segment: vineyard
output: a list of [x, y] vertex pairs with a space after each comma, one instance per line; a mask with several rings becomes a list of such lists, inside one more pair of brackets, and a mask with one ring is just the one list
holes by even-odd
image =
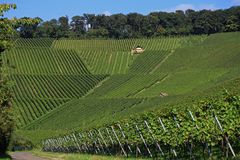
[[135, 157], [145, 156], [153, 158], [162, 157], [169, 159], [176, 158], [185, 158], [187, 157], [191, 159], [206, 157], [227, 157], [231, 156], [235, 157], [239, 150], [240, 121], [239, 116], [240, 112], [239, 108], [240, 102], [240, 97], [227, 95], [223, 100], [202, 103], [196, 108], [194, 112], [188, 109], [179, 111], [175, 109], [163, 114], [150, 113], [115, 123], [99, 128], [93, 128], [89, 130], [76, 131], [70, 134], [59, 137], [50, 138], [43, 141], [43, 151], [62, 152], [72, 152], [98, 154], [117, 155], [121, 154], [126, 157], [137, 156]]
[[125, 97], [136, 97], [134, 96], [157, 84], [161, 83], [167, 76], [168, 75], [163, 74], [161, 75], [150, 75], [146, 77], [147, 76], [141, 75], [129, 75], [125, 76], [119, 75], [113, 76], [106, 82], [100, 87], [98, 88], [91, 94], [88, 96], [101, 96], [110, 98]]
[[175, 49], [181, 46], [180, 41], [185, 38], [178, 37], [170, 37], [168, 38], [164, 38], [144, 39], [135, 39], [115, 40], [62, 40], [54, 41], [52, 45], [53, 48], [64, 49], [71, 49], [89, 51], [93, 51], [91, 50], [98, 51], [105, 51], [112, 52], [116, 51], [125, 52], [129, 52], [134, 48], [138, 46], [142, 47], [146, 50], [166, 50], [170, 51]]
[[[103, 40], [99, 39], [92, 40], [82, 39], [16, 39], [14, 48], [4, 52], [3, 61], [13, 83], [14, 105], [17, 117], [17, 132], [33, 141], [35, 145], [47, 151], [62, 152], [71, 152], [146, 157], [162, 157], [168, 159], [189, 157], [197, 159], [203, 156], [208, 157], [215, 155], [219, 157], [224, 156], [233, 156], [233, 152], [239, 154], [239, 143], [235, 142], [239, 135], [239, 114], [238, 109], [239, 99], [232, 97], [232, 101], [225, 97], [217, 102], [211, 101], [207, 104], [199, 104], [198, 101], [213, 99], [221, 95], [224, 88], [239, 95], [240, 55], [239, 33], [226, 33], [207, 36], [159, 37], [155, 38], [114, 40], [110, 39]], [[140, 54], [134, 54], [130, 51], [139, 46], [145, 51]], [[231, 121], [227, 117], [232, 115], [233, 117]]]
[[67, 76], [57, 75], [47, 75], [49, 76], [41, 75], [14, 75], [10, 77], [16, 84], [13, 89], [16, 97], [21, 98], [55, 98], [59, 99], [66, 98], [76, 98], [80, 97], [84, 95], [92, 88], [105, 78], [105, 76], [103, 75], [71, 75]]
[[164, 51], [158, 50], [160, 51], [156, 51], [146, 52], [146, 54], [143, 54], [138, 57], [133, 63], [129, 70], [129, 73], [138, 73], [146, 74], [150, 73], [151, 74], [155, 72], [161, 65], [164, 61], [166, 59], [171, 55], [171, 52]]
[[91, 74], [85, 66], [81, 59], [75, 51], [71, 50], [58, 50], [42, 48], [28, 48], [24, 47], [26, 48], [20, 48], [14, 49], [8, 52], [5, 57], [4, 57], [10, 66], [10, 70], [11, 74], [46, 74], [44, 75], [51, 74], [64, 75], [69, 74], [67, 75], [78, 74]]
[[17, 122], [18, 120], [17, 127], [21, 128], [29, 124], [43, 116], [52, 110], [53, 110], [59, 106], [67, 102], [69, 99], [28, 99], [16, 99], [14, 103], [15, 108], [18, 115], [18, 117]]
[[72, 50], [54, 49], [50, 48], [54, 40], [52, 39], [22, 39], [16, 41], [15, 48], [5, 53], [3, 58], [5, 63], [3, 64], [8, 67], [10, 74], [11, 74], [9, 78], [15, 83], [13, 89], [16, 99], [15, 97], [14, 103], [18, 117], [17, 127], [20, 128], [27, 126], [72, 99], [82, 97], [108, 76], [106, 74], [96, 75], [92, 75], [76, 51]]
[[127, 73], [128, 70], [133, 61], [136, 57], [134, 55], [134, 57], [128, 52], [118, 52], [120, 51], [115, 52], [89, 51], [85, 51], [79, 50], [81, 51], [77, 51], [79, 55], [86, 63], [89, 67], [88, 67], [91, 72], [95, 74], [111, 74], [109, 75], [118, 74], [123, 74]]
[[27, 48], [31, 47], [35, 48], [36, 47], [43, 47], [50, 48], [54, 40], [55, 39], [51, 39], [42, 38], [38, 39], [22, 39], [16, 40], [15, 45], [16, 48], [24, 48], [28, 47]]

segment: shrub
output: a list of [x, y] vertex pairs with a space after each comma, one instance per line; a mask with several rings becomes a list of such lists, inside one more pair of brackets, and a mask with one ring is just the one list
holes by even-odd
[[14, 125], [14, 118], [12, 104], [12, 100], [13, 96], [12, 95], [11, 86], [8, 80], [1, 74], [0, 81], [0, 154], [4, 154], [6, 151], [10, 141], [11, 135], [13, 131]]
[[30, 150], [33, 148], [33, 144], [30, 140], [15, 134], [14, 133], [11, 139], [11, 143], [9, 145], [9, 150], [14, 151]]

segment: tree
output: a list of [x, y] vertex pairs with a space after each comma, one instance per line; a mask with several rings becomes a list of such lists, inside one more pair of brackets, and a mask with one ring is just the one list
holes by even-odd
[[167, 33], [166, 29], [162, 26], [161, 25], [159, 26], [158, 27], [155, 33], [154, 32], [155, 36], [163, 36], [167, 34]]
[[72, 33], [73, 33], [72, 36], [76, 37], [80, 37], [83, 33], [84, 35], [84, 17], [80, 16], [74, 16], [74, 18], [73, 16], [70, 24]]
[[107, 29], [109, 25], [110, 24], [108, 24], [110, 20], [110, 16], [107, 16], [103, 14], [104, 15], [98, 15], [94, 18], [91, 19], [93, 20], [89, 22], [92, 26], [93, 29], [101, 28], [105, 28]]
[[90, 29], [88, 33], [87, 32], [87, 37], [92, 38], [107, 38], [109, 33], [107, 29], [103, 28], [98, 28], [100, 29]]
[[59, 22], [55, 19], [51, 19], [50, 21], [47, 21], [42, 24], [42, 25], [44, 29], [43, 30], [45, 36], [46, 34], [46, 37], [55, 38], [60, 38], [58, 37], [58, 33], [57, 33], [59, 28], [58, 23]]
[[225, 31], [229, 32], [238, 31], [240, 28], [240, 26], [238, 20], [236, 16], [233, 15], [229, 17], [227, 21], [227, 23], [225, 27]]
[[35, 24], [39, 22], [38, 20], [26, 19], [18, 19], [14, 18], [12, 19], [8, 19], [4, 17], [4, 12], [5, 12], [11, 9], [16, 9], [16, 5], [14, 4], [0, 4], [0, 31], [1, 29], [0, 36], [0, 57], [1, 61], [0, 66], [0, 155], [5, 154], [6, 151], [9, 144], [10, 140], [14, 127], [14, 120], [12, 104], [13, 95], [11, 89], [11, 83], [9, 82], [3, 69], [2, 62], [2, 55], [4, 50], [9, 49], [12, 45], [13, 44], [11, 40], [16, 34], [16, 28], [17, 28], [22, 25], [28, 25]]
[[[38, 19], [39, 23], [37, 23], [31, 24], [33, 25], [25, 24], [21, 25], [19, 28], [20, 37], [25, 38], [33, 38], [37, 35], [35, 35], [37, 32], [37, 28], [40, 22], [44, 21], [42, 19], [37, 17], [37, 18], [34, 19]], [[31, 18], [25, 17], [22, 19], [29, 19]]]
[[178, 10], [174, 12], [153, 12], [147, 15], [144, 15], [136, 13], [130, 13], [126, 15], [122, 14], [116, 14], [109, 16], [102, 14], [98, 15], [92, 14], [77, 15], [71, 18], [70, 24], [67, 16], [61, 17], [58, 20], [54, 19], [30, 26], [26, 25], [20, 27], [20, 36], [26, 38], [36, 37], [67, 38], [83, 38], [87, 37], [96, 38], [131, 38], [150, 37], [164, 35], [164, 36], [175, 35], [204, 34], [209, 34], [223, 32], [236, 31], [240, 31], [240, 7], [233, 7], [223, 10], [205, 10], [195, 11], [191, 9], [185, 10], [187, 11]]
[[135, 37], [141, 37], [142, 35], [141, 33], [142, 23], [144, 16], [140, 14], [136, 13], [131, 13], [127, 15], [127, 21], [128, 21], [127, 23], [132, 27], [133, 33]]
[[95, 14], [83, 14], [84, 20], [86, 20], [88, 24], [92, 25], [91, 26], [91, 28], [95, 28], [95, 24], [96, 18]]
[[[0, 155], [4, 154], [10, 141], [10, 138], [13, 130], [14, 124], [13, 119], [11, 106], [12, 96], [9, 86], [9, 85], [6, 80], [6, 77], [3, 77], [2, 60], [2, 53], [3, 51], [11, 46], [11, 43], [9, 43], [9, 39], [14, 35], [14, 30], [12, 26], [13, 19], [12, 21], [7, 19], [1, 18], [0, 19], [0, 26], [1, 30], [0, 35], [0, 52], [1, 56], [0, 73], [0, 86], [1, 90], [0, 91]], [[12, 8], [15, 9], [17, 5], [7, 4], [0, 4], [0, 14], [3, 18], [4, 14], [2, 14]]]
[[65, 16], [61, 17], [58, 19], [59, 26], [57, 32], [57, 37], [68, 37], [69, 27], [69, 23], [68, 22], [69, 20], [67, 16], [63, 17]]
[[218, 32], [217, 31], [217, 18], [213, 15], [211, 11], [205, 10], [201, 10], [203, 11], [200, 11], [198, 15], [194, 24], [193, 25], [193, 29], [195, 34], [209, 34], [207, 35], [214, 33]]
[[116, 39], [123, 38], [124, 38], [125, 25], [127, 24], [127, 17], [126, 19], [125, 15], [121, 14], [114, 14], [116, 15], [112, 15], [109, 20], [108, 25], [109, 36], [112, 38], [118, 38]]

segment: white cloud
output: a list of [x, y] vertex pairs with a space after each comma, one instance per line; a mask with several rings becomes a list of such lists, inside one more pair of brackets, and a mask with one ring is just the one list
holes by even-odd
[[[164, 10], [165, 11], [169, 12], [173, 12], [177, 10], [181, 10], [185, 11], [189, 9], [197, 10], [201, 10], [205, 9], [210, 10], [215, 10], [218, 8], [213, 4], [205, 4], [194, 6], [196, 5], [190, 4], [180, 4], [172, 8]], [[240, 0], [236, 0], [236, 1], [240, 1]]]
[[176, 8], [175, 6], [173, 10], [175, 11], [176, 10], [181, 10], [185, 11], [189, 9], [195, 9], [195, 7], [191, 4], [179, 4], [181, 5], [177, 5]]
[[103, 15], [109, 16], [112, 14], [108, 11], [106, 11], [102, 13], [105, 14]]

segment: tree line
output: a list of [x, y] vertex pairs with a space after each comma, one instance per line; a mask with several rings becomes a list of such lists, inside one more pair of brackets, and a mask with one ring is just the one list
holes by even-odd
[[44, 37], [53, 38], [114, 38], [118, 39], [127, 38], [153, 37], [158, 36], [180, 35], [201, 34], [210, 34], [222, 32], [229, 32], [240, 31], [240, 6], [236, 6], [228, 9], [210, 11], [212, 10], [204, 10], [196, 11], [189, 9], [185, 11], [178, 10], [174, 12], [152, 12], [148, 15], [144, 15], [137, 13], [130, 13], [126, 15], [122, 14], [116, 14], [109, 16], [103, 14], [99, 15], [91, 14], [84, 14], [80, 16], [73, 16], [70, 20], [67, 16], [63, 16], [58, 19], [52, 19], [48, 21], [44, 21], [40, 18], [35, 18], [40, 20], [38, 24], [28, 25], [23, 25], [17, 29], [21, 38], [40, 38]]

